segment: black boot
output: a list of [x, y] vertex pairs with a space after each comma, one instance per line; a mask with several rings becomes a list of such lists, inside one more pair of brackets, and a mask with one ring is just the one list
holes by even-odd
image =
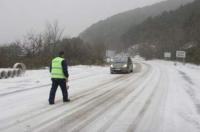
[[49, 102], [49, 106], [50, 105], [56, 104], [53, 102]]
[[67, 99], [62, 102], [70, 102], [70, 99]]

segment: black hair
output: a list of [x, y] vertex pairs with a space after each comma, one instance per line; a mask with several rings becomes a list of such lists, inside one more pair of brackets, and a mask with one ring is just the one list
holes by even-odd
[[65, 56], [64, 55], [64, 51], [60, 51], [58, 55], [59, 55], [59, 57]]

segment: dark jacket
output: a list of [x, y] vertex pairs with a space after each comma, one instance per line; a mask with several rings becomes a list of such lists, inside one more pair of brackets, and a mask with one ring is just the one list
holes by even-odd
[[[68, 71], [68, 66], [66, 60], [63, 60], [62, 62], [62, 66], [63, 72], [66, 78], [70, 77], [69, 76]], [[52, 64], [50, 64], [50, 74], [52, 69]]]

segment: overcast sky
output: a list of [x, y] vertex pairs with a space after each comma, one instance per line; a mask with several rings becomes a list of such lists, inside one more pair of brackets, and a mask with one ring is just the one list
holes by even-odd
[[150, 5], [157, 2], [164, 1], [162, 0], [0, 0], [0, 43], [5, 43], [13, 41], [17, 39], [21, 39], [23, 35], [24, 35], [31, 30], [38, 32], [43, 31], [46, 23], [48, 22], [52, 22], [56, 20], [58, 21], [60, 26], [65, 28], [65, 36], [76, 36], [85, 29], [92, 24], [98, 21], [118, 13], [146, 5]]

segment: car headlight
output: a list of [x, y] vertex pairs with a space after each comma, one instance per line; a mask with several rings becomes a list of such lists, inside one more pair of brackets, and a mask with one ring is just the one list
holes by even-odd
[[127, 64], [123, 65], [123, 68], [126, 68], [127, 66]]
[[111, 64], [110, 67], [113, 68], [113, 64]]

